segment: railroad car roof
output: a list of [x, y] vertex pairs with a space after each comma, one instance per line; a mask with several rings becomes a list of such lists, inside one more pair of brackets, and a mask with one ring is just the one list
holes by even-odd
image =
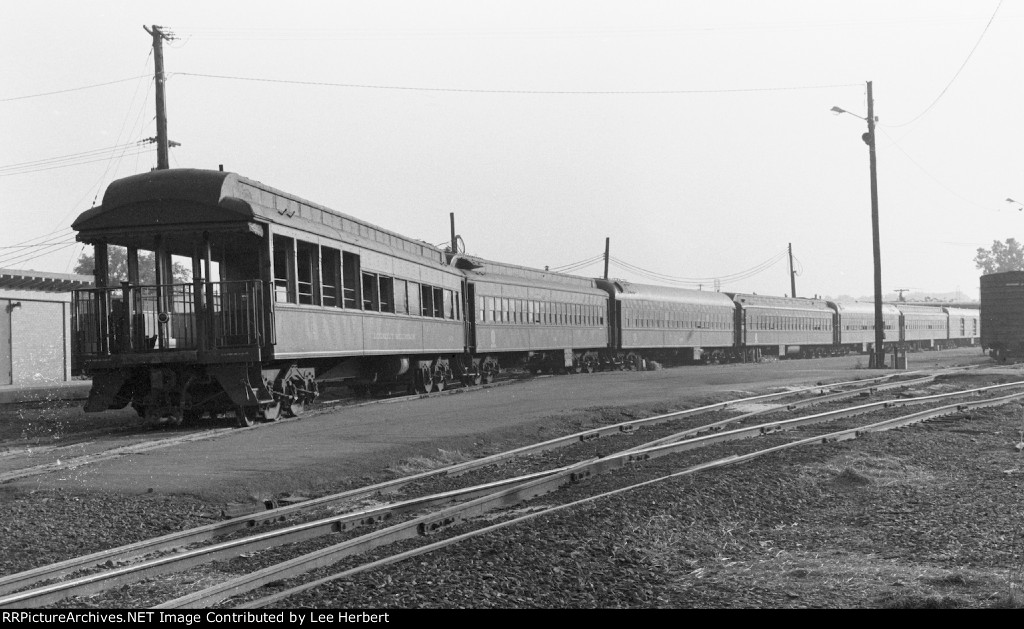
[[746, 307], [758, 307], [782, 309], [819, 311], [833, 313], [833, 307], [827, 302], [822, 300], [803, 298], [793, 298], [750, 294], [726, 293], [735, 301]]
[[[570, 286], [578, 288], [592, 288], [596, 287], [596, 281], [592, 278], [560, 273], [469, 256], [462, 256], [456, 259], [456, 267], [467, 269], [467, 275], [471, 277], [478, 276], [488, 279], [497, 276], [508, 278], [515, 278], [518, 283], [529, 285], [539, 282], [563, 288]], [[469, 260], [472, 265], [462, 265], [459, 260]]]
[[101, 205], [84, 212], [71, 225], [79, 233], [78, 239], [84, 241], [97, 240], [111, 234], [128, 233], [147, 227], [176, 231], [202, 229], [256, 222], [272, 223], [329, 235], [346, 232], [351, 239], [380, 244], [440, 264], [445, 264], [445, 252], [425, 242], [404, 236], [351, 216], [305, 200], [234, 173], [199, 169], [170, 169], [147, 172], [117, 180], [108, 185]]
[[980, 315], [980, 310], [976, 309], [959, 308], [951, 307], [945, 307], [942, 309], [950, 315], [957, 316], [976, 317]]
[[[827, 302], [835, 307], [840, 314], [874, 314], [874, 304], [869, 302]], [[899, 310], [894, 306], [890, 304], [882, 304], [882, 310], [883, 316], [899, 316]]]
[[621, 301], [634, 300], [643, 300], [692, 305], [714, 306], [733, 310], [735, 306], [731, 299], [726, 295], [722, 293], [653, 285], [637, 284], [623, 280], [608, 280], [598, 279], [596, 284], [612, 291], [614, 298]]
[[1024, 271], [1009, 271], [1005, 272], [988, 274], [980, 276], [980, 285], [985, 286], [1012, 285], [1020, 285], [1024, 280]]
[[907, 314], [940, 315], [945, 314], [943, 307], [939, 306], [925, 306], [900, 304], [895, 306], [905, 315]]
[[603, 299], [607, 299], [607, 293], [596, 286], [594, 279], [578, 278], [585, 281], [578, 283], [569, 283], [550, 278], [544, 279], [527, 277], [522, 275], [510, 275], [494, 272], [494, 266], [491, 271], [476, 269], [463, 271], [471, 282], [491, 283], [566, 292], [595, 295], [599, 296]]

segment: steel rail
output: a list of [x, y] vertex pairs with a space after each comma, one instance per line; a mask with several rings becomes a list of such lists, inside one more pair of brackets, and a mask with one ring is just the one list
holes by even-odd
[[[630, 432], [641, 425], [662, 423], [676, 419], [724, 409], [732, 405], [776, 399], [853, 384], [875, 383], [894, 378], [893, 373], [879, 377], [820, 385], [736, 399], [583, 431], [481, 458], [319, 498], [271, 509], [254, 516], [219, 522], [142, 541], [6, 576], [0, 577], [0, 595], [7, 594], [41, 581], [62, 578], [79, 571], [105, 564], [126, 562], [158, 552], [167, 552], [241, 530], [282, 520], [289, 516], [307, 511], [398, 489], [405, 485], [440, 475], [454, 476], [516, 457], [523, 456], [623, 432]], [[898, 386], [912, 382], [916, 383], [933, 379], [934, 375], [925, 378], [873, 386]], [[849, 395], [854, 395], [869, 388], [845, 392]], [[801, 402], [813, 403], [819, 396]], [[5, 598], [0, 598], [0, 606], [4, 605]]]
[[[628, 450], [595, 460], [580, 462], [551, 475], [456, 506], [402, 523], [238, 577], [156, 606], [160, 609], [208, 606], [235, 595], [245, 593], [273, 581], [294, 577], [314, 569], [325, 567], [350, 556], [401, 540], [415, 538], [469, 519], [492, 509], [514, 505], [557, 490], [568, 484], [634, 463], [720, 442], [770, 434], [783, 430], [781, 426], [794, 427], [822, 421], [826, 413], [809, 417], [776, 422], [714, 434], [642, 450]], [[1022, 392], [996, 402], [986, 401], [963, 403], [914, 414], [923, 417], [930, 413], [944, 414], [949, 408], [959, 410], [969, 405], [995, 405], [1024, 396]], [[970, 394], [973, 390], [942, 395]], [[811, 442], [821, 437], [811, 437]], [[867, 412], [861, 408], [858, 413]]]
[[815, 444], [820, 444], [854, 439], [871, 432], [879, 432], [899, 428], [970, 408], [1002, 405], [1024, 397], [1023, 392], [1001, 398], [964, 404], [959, 404], [923, 411], [862, 426], [807, 438], [741, 455], [732, 456], [691, 467], [678, 472], [561, 505], [556, 505], [450, 538], [384, 558], [278, 592], [269, 596], [244, 602], [234, 608], [239, 609], [260, 608], [286, 599], [291, 596], [339, 579], [348, 578], [357, 574], [418, 556], [507, 527], [520, 524], [532, 519], [653, 484], [710, 469], [741, 463], [786, 449]]
[[[965, 395], [975, 395], [983, 392], [1024, 386], [1024, 380], [972, 389], [898, 400], [881, 400], [843, 409], [839, 409], [802, 417], [772, 422], [725, 432], [719, 434], [740, 435], [747, 434], [751, 436], [784, 430], [788, 428], [826, 421], [832, 421], [862, 414], [875, 409], [925, 404], [947, 398], [959, 397]], [[679, 432], [652, 441], [631, 450], [648, 449], [655, 446], [671, 443], [711, 430], [718, 430], [727, 425], [744, 421], [766, 411], [756, 411]]]
[[[319, 536], [390, 517], [418, 506], [436, 505], [490, 491], [497, 485], [521, 483], [522, 479], [511, 479], [502, 483], [493, 483], [484, 488], [469, 488], [437, 497], [429, 497], [374, 509], [372, 515], [367, 512], [359, 512], [343, 518], [334, 517], [232, 542], [178, 554], [174, 556], [74, 580], [35, 590], [35, 594], [27, 592], [0, 600], [0, 606], [9, 605], [46, 604], [73, 595], [91, 594], [124, 582], [133, 582], [143, 577], [185, 569], [192, 566], [251, 551]], [[25, 576], [22, 582], [39, 582], [41, 573]], [[760, 399], [796, 393], [788, 391], [756, 397]], [[540, 476], [557, 472], [557, 469], [536, 474]], [[748, 416], [773, 410], [763, 409]], [[97, 565], [93, 557], [88, 566]], [[136, 547], [135, 554], [139, 555], [142, 551]], [[628, 423], [642, 422], [646, 420], [634, 420]], [[295, 506], [308, 507], [309, 503]], [[851, 396], [857, 392], [846, 392]]]

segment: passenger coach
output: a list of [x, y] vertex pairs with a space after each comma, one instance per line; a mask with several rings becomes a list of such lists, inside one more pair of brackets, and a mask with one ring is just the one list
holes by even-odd
[[[421, 390], [435, 388], [454, 375], [471, 378], [473, 365], [453, 367], [451, 357], [465, 352], [463, 275], [446, 264], [444, 253], [428, 244], [402, 236], [231, 173], [188, 169], [155, 171], [115, 181], [107, 188], [102, 205], [84, 212], [73, 224], [78, 240], [95, 245], [97, 288], [77, 291], [72, 301], [76, 366], [92, 376], [94, 385], [85, 410], [94, 411], [133, 405], [142, 415], [179, 421], [184, 417], [234, 410], [243, 425], [258, 417], [273, 420], [282, 412], [296, 414], [316, 395], [318, 378], [357, 378], [368, 384], [405, 378]], [[128, 263], [119, 277], [109, 262], [115, 246], [122, 248]]]

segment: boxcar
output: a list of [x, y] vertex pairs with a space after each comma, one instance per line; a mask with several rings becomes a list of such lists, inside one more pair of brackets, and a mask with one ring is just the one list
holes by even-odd
[[980, 341], [983, 348], [987, 349], [992, 357], [1002, 361], [1024, 355], [1024, 270], [985, 275], [980, 278]]

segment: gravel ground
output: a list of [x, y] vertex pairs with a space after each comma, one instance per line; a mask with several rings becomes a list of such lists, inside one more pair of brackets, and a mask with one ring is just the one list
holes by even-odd
[[[1024, 408], [1014, 404], [921, 426], [865, 436], [857, 440], [778, 453], [740, 465], [704, 472], [545, 516], [388, 567], [330, 583], [284, 601], [279, 607], [347, 608], [437, 608], [788, 607], [1021, 607], [1024, 571], [1024, 454], [1014, 446], [1024, 440]], [[219, 517], [221, 506], [184, 496], [77, 494], [61, 491], [22, 492], [0, 487], [0, 572], [7, 574], [58, 560], [210, 522]], [[144, 602], [127, 590], [122, 596], [75, 605], [134, 606]], [[641, 409], [618, 409], [625, 414], [643, 414]]]

